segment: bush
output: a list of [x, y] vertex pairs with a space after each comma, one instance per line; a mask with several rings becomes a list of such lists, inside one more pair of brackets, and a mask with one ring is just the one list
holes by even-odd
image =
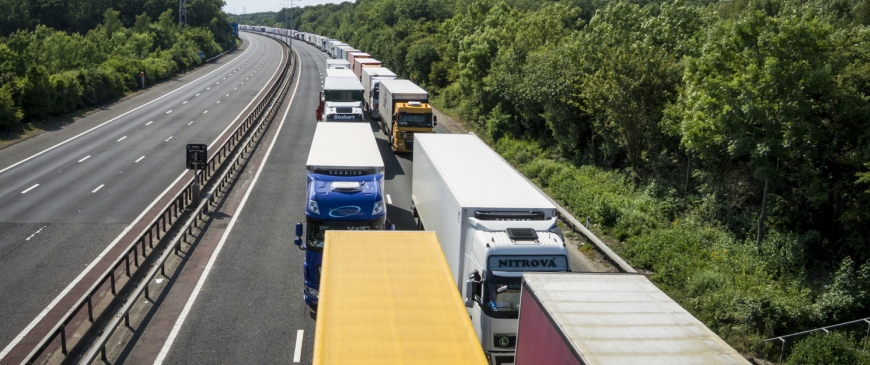
[[799, 342], [793, 347], [792, 352], [787, 362], [788, 365], [870, 365], [870, 356], [863, 354], [856, 350], [856, 344], [846, 336], [838, 332], [833, 332], [829, 334], [819, 333], [808, 336]]
[[61, 113], [67, 113], [74, 110], [78, 107], [82, 105], [82, 95], [83, 89], [78, 79], [79, 71], [68, 71], [63, 73], [52, 75], [50, 79], [53, 88], [54, 98], [54, 114]]
[[11, 85], [7, 84], [0, 87], [0, 130], [9, 130], [17, 126], [23, 116], [22, 111], [15, 104], [13, 98]]

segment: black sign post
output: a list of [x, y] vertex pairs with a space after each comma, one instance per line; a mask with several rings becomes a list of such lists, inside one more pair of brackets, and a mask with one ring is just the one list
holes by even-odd
[[195, 178], [192, 187], [192, 204], [194, 207], [200, 205], [201, 194], [199, 180], [199, 171], [205, 169], [207, 162], [207, 145], [203, 144], [187, 144], [186, 149], [186, 165], [187, 169], [195, 171]]

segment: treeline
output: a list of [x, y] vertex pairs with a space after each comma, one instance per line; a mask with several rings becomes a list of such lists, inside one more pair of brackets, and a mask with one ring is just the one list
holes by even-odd
[[[497, 150], [580, 216], [590, 216], [634, 267], [653, 272], [653, 281], [743, 353], [778, 351], [761, 339], [870, 315], [870, 35], [870, 0], [595, 1], [463, 0], [361, 0], [355, 3], [329, 4], [293, 10], [294, 28], [340, 39], [372, 54], [389, 68], [427, 87], [439, 107], [454, 113], [494, 141]], [[262, 19], [286, 25], [289, 8]], [[796, 356], [793, 363], [831, 363], [836, 361]]]
[[[0, 131], [19, 131], [25, 122], [41, 120], [46, 117], [70, 112], [80, 107], [97, 105], [116, 98], [128, 91], [140, 88], [140, 72], [144, 72], [146, 86], [168, 79], [182, 70], [191, 68], [234, 44], [234, 37], [226, 15], [219, 9], [223, 1], [211, 0], [188, 2], [188, 27], [178, 27], [177, 2], [163, 1], [92, 2], [88, 1], [57, 2], [0, 0], [0, 18], [7, 17], [0, 24], [0, 125]], [[99, 21], [95, 23], [93, 11], [100, 11]], [[82, 27], [90, 27], [85, 33]], [[113, 9], [113, 4], [122, 10]]]

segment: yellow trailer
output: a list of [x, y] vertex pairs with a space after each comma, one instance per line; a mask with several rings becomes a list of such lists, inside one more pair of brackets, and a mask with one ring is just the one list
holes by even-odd
[[314, 365], [361, 364], [486, 364], [486, 360], [437, 239], [434, 232], [407, 231], [332, 231], [326, 231], [314, 349]]

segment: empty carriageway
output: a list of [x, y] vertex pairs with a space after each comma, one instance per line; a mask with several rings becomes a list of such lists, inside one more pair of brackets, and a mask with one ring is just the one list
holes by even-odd
[[187, 143], [216, 144], [226, 138], [226, 133], [264, 91], [287, 56], [275, 41], [259, 35], [243, 34], [243, 47], [206, 66], [77, 120], [58, 131], [49, 132], [0, 151], [0, 278], [0, 348], [0, 363], [17, 363], [45, 333], [68, 307], [90, 285], [89, 278], [117, 256], [112, 250], [145, 219], [163, 196], [185, 179], [184, 150]]

